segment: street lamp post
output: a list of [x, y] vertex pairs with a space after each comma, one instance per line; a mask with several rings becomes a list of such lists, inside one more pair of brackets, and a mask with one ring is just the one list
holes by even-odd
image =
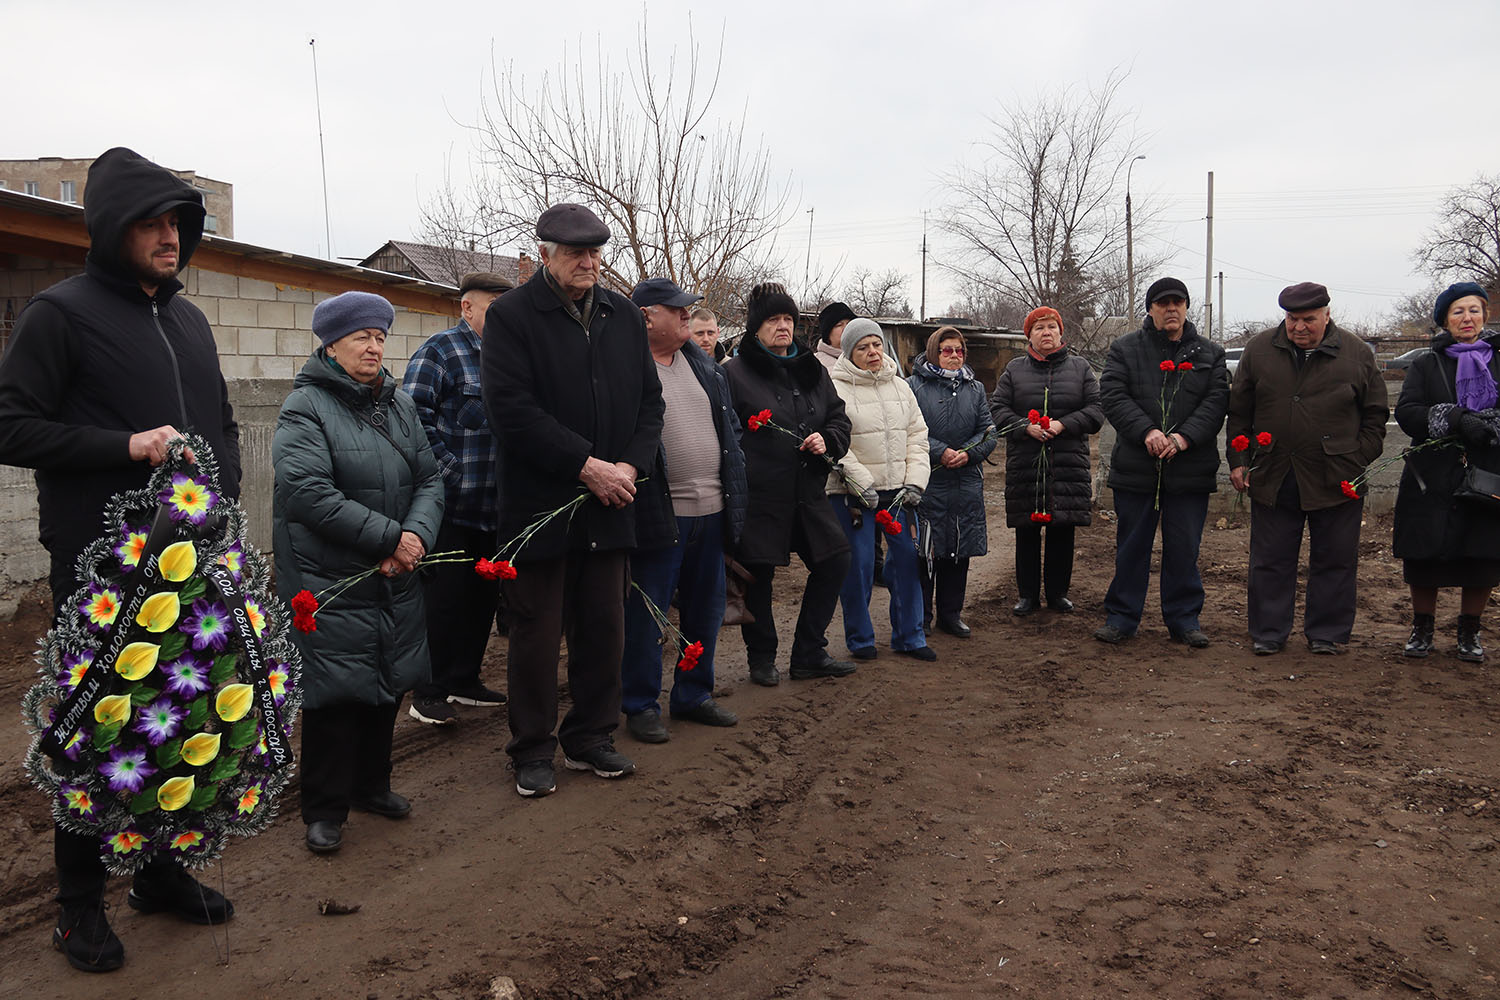
[[1127, 232], [1127, 277], [1128, 287], [1129, 321], [1132, 328], [1136, 320], [1135, 297], [1135, 287], [1133, 265], [1133, 245], [1132, 214], [1130, 184], [1131, 173], [1135, 161], [1146, 159], [1145, 154], [1135, 156], [1130, 162], [1127, 168], [1126, 222]]

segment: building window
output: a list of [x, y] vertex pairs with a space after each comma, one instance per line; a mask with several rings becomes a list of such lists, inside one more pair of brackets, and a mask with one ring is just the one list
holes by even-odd
[[8, 185], [6, 181], [0, 178], [0, 190], [6, 189]]
[[67, 203], [76, 203], [76, 186], [74, 181], [70, 180], [63, 180], [60, 184], [60, 201]]
[[203, 228], [204, 232], [212, 234], [218, 232], [218, 223], [217, 216], [213, 214], [206, 214], [204, 218]]
[[38, 182], [34, 181], [24, 181], [24, 190], [25, 194], [33, 196], [39, 196]]

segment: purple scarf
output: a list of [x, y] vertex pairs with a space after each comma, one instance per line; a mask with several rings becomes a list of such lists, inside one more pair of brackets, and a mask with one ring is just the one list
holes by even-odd
[[1475, 411], [1494, 408], [1500, 395], [1495, 381], [1488, 368], [1493, 352], [1491, 345], [1481, 340], [1468, 343], [1454, 343], [1445, 348], [1444, 353], [1458, 362], [1455, 384], [1455, 394], [1459, 405]]

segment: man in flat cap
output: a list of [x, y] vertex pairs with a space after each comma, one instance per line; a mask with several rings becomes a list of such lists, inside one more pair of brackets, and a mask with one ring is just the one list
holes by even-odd
[[1141, 328], [1114, 341], [1099, 381], [1102, 406], [1116, 432], [1108, 483], [1113, 490], [1117, 523], [1116, 571], [1105, 599], [1106, 623], [1093, 633], [1099, 641], [1115, 645], [1134, 636], [1143, 614], [1157, 524], [1161, 525], [1161, 568], [1159, 584], [1162, 616], [1172, 639], [1197, 649], [1210, 645], [1199, 619], [1205, 598], [1197, 560], [1210, 496], [1217, 488], [1218, 432], [1223, 424], [1229, 392], [1223, 348], [1201, 336], [1186, 317], [1190, 300], [1185, 283], [1170, 276], [1154, 282], [1147, 290], [1148, 316]]
[[[677, 666], [669, 698], [671, 718], [715, 726], [735, 725], [737, 716], [714, 701], [714, 656], [725, 609], [725, 552], [734, 550], [743, 526], [748, 495], [738, 418], [731, 401], [727, 375], [691, 338], [690, 307], [702, 297], [684, 292], [668, 278], [651, 278], [638, 283], [630, 298], [641, 309], [666, 408], [662, 438], [665, 470], [658, 461], [637, 496], [637, 548], [631, 557], [631, 578], [658, 608], [667, 608], [675, 592], [679, 599], [680, 628], [688, 643], [702, 643], [701, 655], [683, 660], [678, 643], [667, 643], [668, 658]], [[622, 705], [630, 735], [644, 743], [664, 743], [670, 737], [661, 719], [662, 655], [661, 634], [641, 595], [632, 592], [627, 600]]]
[[[620, 708], [628, 554], [636, 545], [635, 483], [655, 465], [664, 421], [662, 395], [641, 312], [626, 296], [598, 286], [607, 227], [587, 207], [564, 203], [543, 211], [537, 226], [542, 266], [528, 282], [496, 299], [486, 316], [482, 350], [483, 396], [490, 423], [500, 443], [500, 536], [503, 543], [586, 492], [593, 496], [568, 517], [554, 518], [511, 557], [520, 576], [502, 584], [511, 620], [508, 663], [510, 741], [506, 747], [516, 771], [516, 791], [524, 797], [546, 795], [555, 789], [553, 757], [560, 742], [567, 767], [614, 779], [632, 772], [635, 765], [612, 746]], [[567, 634], [568, 680], [573, 706], [557, 726], [559, 640]]]
[[[485, 311], [498, 295], [514, 287], [514, 283], [495, 273], [475, 272], [460, 279], [460, 324], [433, 335], [413, 353], [404, 374], [403, 387], [413, 398], [443, 477], [446, 507], [433, 552], [461, 550], [473, 559], [493, 557], [499, 545], [497, 518], [497, 444], [489, 426], [481, 394], [480, 357]], [[507, 696], [482, 684], [480, 670], [499, 599], [499, 581], [480, 578], [472, 572], [472, 563], [435, 564], [424, 575], [424, 592], [432, 667], [431, 679], [414, 689], [409, 715], [421, 723], [442, 726], [454, 724], [458, 717], [451, 704], [486, 707], [504, 704]]]
[[1346, 497], [1340, 487], [1381, 455], [1389, 412], [1386, 387], [1372, 351], [1356, 336], [1337, 327], [1330, 318], [1328, 290], [1322, 285], [1305, 281], [1282, 290], [1278, 301], [1286, 316], [1280, 325], [1256, 335], [1245, 348], [1232, 387], [1227, 428], [1232, 486], [1252, 499], [1248, 608], [1249, 630], [1257, 655], [1272, 655], [1282, 650], [1292, 629], [1299, 552], [1305, 523], [1308, 529], [1309, 550], [1304, 631], [1311, 652], [1334, 655], [1349, 641], [1356, 611], [1356, 578], [1363, 499]]

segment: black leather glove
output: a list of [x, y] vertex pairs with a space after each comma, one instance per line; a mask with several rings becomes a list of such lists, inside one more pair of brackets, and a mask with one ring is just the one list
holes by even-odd
[[1492, 446], [1495, 442], [1494, 434], [1490, 426], [1474, 411], [1466, 410], [1458, 417], [1456, 425], [1457, 434], [1464, 443], [1476, 447], [1485, 447]]

